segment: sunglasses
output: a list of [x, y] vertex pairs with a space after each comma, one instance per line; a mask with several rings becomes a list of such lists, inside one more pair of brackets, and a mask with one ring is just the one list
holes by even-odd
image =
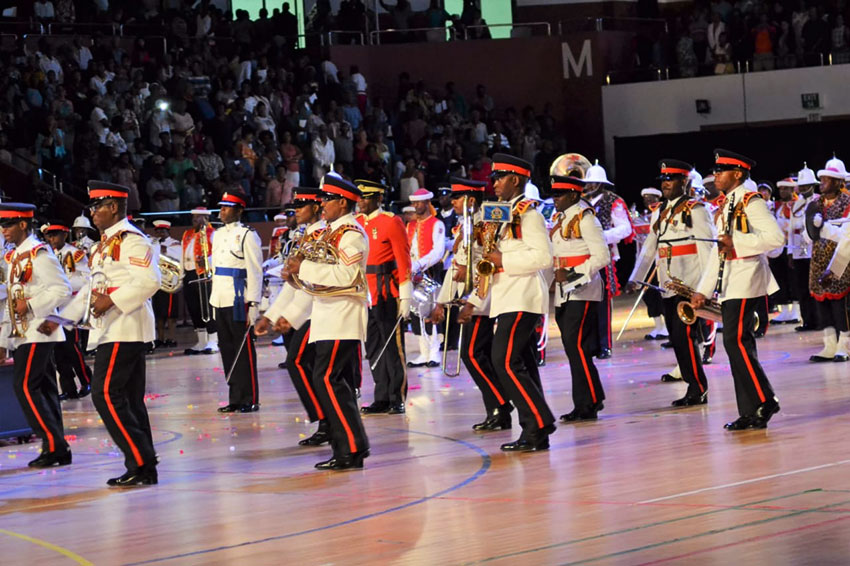
[[343, 199], [344, 197], [338, 195], [332, 194], [326, 194], [321, 197], [323, 202], [328, 202]]
[[93, 213], [100, 208], [108, 205], [114, 202], [112, 199], [104, 199], [96, 202], [91, 204], [87, 207], [91, 213]]
[[490, 174], [490, 176], [491, 180], [496, 181], [510, 175], [515, 174], [507, 171], [495, 171]]

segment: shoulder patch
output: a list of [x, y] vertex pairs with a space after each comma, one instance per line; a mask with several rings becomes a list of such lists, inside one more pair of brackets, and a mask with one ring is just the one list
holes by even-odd
[[524, 200], [520, 200], [515, 206], [515, 210], [517, 214], [523, 214], [529, 210], [535, 208], [537, 203], [535, 201], [528, 199]]
[[381, 213], [383, 215], [391, 217], [395, 217], [396, 215], [390, 211], [382, 210]]
[[661, 201], [650, 204], [647, 209], [651, 212], [655, 212], [661, 205]]
[[80, 261], [85, 257], [86, 257], [86, 252], [83, 250], [75, 250], [73, 253], [73, 258], [75, 262], [79, 262]]
[[43, 243], [41, 243], [31, 248], [30, 252], [30, 256], [31, 258], [35, 258], [39, 251], [47, 251], [47, 247], [46, 249], [47, 244]]
[[4, 255], [4, 259], [7, 263], [11, 263], [15, 254], [15, 250], [8, 250]]
[[687, 201], [685, 206], [688, 210], [692, 210], [696, 207], [705, 205], [700, 201], [695, 199], [692, 199]]
[[745, 207], [746, 207], [753, 198], [763, 199], [763, 196], [758, 192], [749, 192], [744, 195], [742, 201]]
[[587, 215], [596, 216], [596, 212], [594, 211], [596, 210], [591, 207], [587, 207], [589, 208], [582, 209], [584, 210], [580, 213], [582, 218]]

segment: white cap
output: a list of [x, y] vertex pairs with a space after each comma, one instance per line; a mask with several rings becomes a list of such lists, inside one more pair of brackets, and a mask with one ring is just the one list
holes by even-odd
[[212, 214], [211, 213], [206, 207], [196, 207], [191, 210], [191, 214], [194, 215], [204, 215], [208, 216]]
[[585, 183], [599, 183], [613, 185], [607, 178], [606, 170], [598, 164], [593, 165], [586, 171], [584, 179]]
[[286, 214], [282, 213], [277, 213], [273, 218], [274, 222], [275, 221], [287, 220], [288, 216]]
[[541, 201], [539, 190], [537, 186], [532, 183], [533, 182], [528, 181], [525, 186], [524, 195], [525, 198], [537, 201]]
[[420, 188], [412, 194], [411, 194], [409, 198], [410, 202], [425, 201], [429, 201], [434, 198], [434, 194], [424, 188]]
[[410, 212], [411, 213], [415, 213], [415, 208], [411, 206], [406, 206], [402, 208], [402, 213], [406, 213]]
[[658, 189], [653, 187], [648, 187], [641, 190], [641, 196], [653, 195], [658, 197], [662, 197], [663, 196], [662, 192]]
[[798, 172], [797, 179], [797, 185], [803, 185], [818, 184], [818, 181], [812, 169], [808, 168], [807, 164], [804, 163], [804, 167]]
[[171, 222], [166, 220], [156, 220], [152, 223], [154, 228], [167, 228], [165, 229], [171, 228]]
[[77, 217], [76, 217], [72, 225], [73, 228], [82, 228], [93, 229], [89, 219], [82, 215]]
[[710, 183], [714, 183], [715, 181], [715, 176], [712, 174], [706, 176], [702, 178], [703, 188], [706, 184]]
[[689, 179], [691, 180], [691, 184], [692, 188], [697, 189], [704, 189], [703, 178], [701, 174], [695, 169], [692, 169], [689, 174]]
[[775, 183], [777, 187], [792, 187], [792, 188], [797, 186], [796, 180], [792, 177], [787, 177]]
[[817, 178], [826, 177], [838, 178], [844, 181], [848, 175], [844, 162], [836, 157], [834, 157], [826, 163], [825, 167], [817, 172]]
[[754, 191], [755, 193], [758, 189], [758, 186], [756, 184], [753, 180], [748, 178], [748, 179], [744, 181], [743, 186], [743, 187], [749, 191]]

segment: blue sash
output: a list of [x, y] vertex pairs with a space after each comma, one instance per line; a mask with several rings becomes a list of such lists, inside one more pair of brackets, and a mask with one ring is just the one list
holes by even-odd
[[233, 320], [236, 322], [242, 322], [246, 321], [246, 317], [245, 300], [244, 296], [247, 276], [247, 270], [242, 268], [215, 267], [215, 275], [232, 277], [235, 295], [233, 306]]

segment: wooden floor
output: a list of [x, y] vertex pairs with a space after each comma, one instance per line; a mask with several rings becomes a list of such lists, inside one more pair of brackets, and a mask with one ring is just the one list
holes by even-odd
[[[806, 359], [819, 348], [820, 333], [795, 334], [791, 326], [772, 326], [758, 351], [783, 406], [768, 430], [728, 434], [721, 425], [737, 416], [733, 387], [722, 346], [709, 370], [710, 402], [707, 407], [672, 411], [668, 403], [684, 393], [684, 385], [660, 383], [659, 376], [672, 367], [672, 353], [642, 339], [649, 322], [643, 317], [615, 348], [613, 359], [598, 364], [607, 392], [606, 409], [597, 423], [558, 427], [549, 452], [514, 455], [500, 453], [499, 445], [516, 437], [519, 431], [476, 434], [469, 427], [484, 415], [480, 397], [467, 375], [448, 380], [436, 370], [411, 370], [407, 415], [366, 418], [373, 453], [362, 472], [320, 473], [312, 465], [328, 455], [327, 448], [299, 448], [296, 441], [312, 432], [286, 374], [276, 368], [284, 350], [264, 343], [259, 351], [262, 411], [250, 415], [221, 416], [214, 410], [225, 402], [226, 392], [219, 358], [158, 354], [148, 361], [149, 406], [160, 463], [158, 487], [124, 490], [108, 489], [105, 480], [123, 471], [122, 461], [88, 399], [65, 403], [65, 421], [75, 457], [73, 466], [44, 472], [28, 471], [25, 463], [37, 454], [37, 444], [0, 446], [0, 563], [9, 565], [122, 564], [218, 565], [443, 564], [847, 564], [850, 559], [850, 364], [811, 365]], [[568, 367], [553, 326], [547, 366], [543, 370], [546, 396], [557, 415], [571, 410]], [[371, 402], [371, 376], [364, 375], [363, 402]], [[628, 306], [618, 301], [616, 329]]]

